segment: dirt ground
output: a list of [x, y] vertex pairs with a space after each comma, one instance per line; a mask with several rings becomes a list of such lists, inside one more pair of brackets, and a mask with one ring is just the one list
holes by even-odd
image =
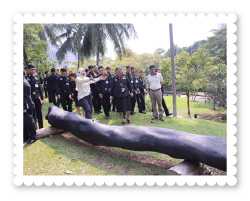
[[[115, 151], [108, 147], [105, 149], [101, 149], [100, 147], [91, 145], [92, 144], [87, 143], [80, 139], [79, 139], [70, 133], [68, 133], [61, 135], [56, 135], [65, 138], [70, 141], [74, 143], [79, 144], [86, 147], [90, 147], [97, 150], [103, 154], [104, 155], [112, 157], [113, 156], [119, 157], [133, 161], [143, 163], [143, 167], [152, 167], [154, 166], [163, 169], [167, 170], [172, 167], [178, 164], [174, 162], [170, 160], [170, 161], [161, 160], [156, 158], [149, 155], [136, 155], [131, 152], [132, 153], [126, 153], [116, 150]], [[203, 168], [203, 173], [200, 175], [226, 175], [226, 173], [218, 169], [208, 166], [207, 166]], [[129, 172], [127, 172], [126, 175], [129, 175]]]

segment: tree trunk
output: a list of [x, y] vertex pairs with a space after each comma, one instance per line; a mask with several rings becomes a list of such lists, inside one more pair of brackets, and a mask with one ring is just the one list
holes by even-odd
[[67, 131], [64, 131], [66, 130], [60, 129], [52, 126], [48, 126], [50, 127], [47, 127], [37, 130], [36, 131], [37, 138], [40, 139], [42, 138], [50, 135], [61, 134]]
[[184, 161], [171, 168], [167, 170], [166, 174], [169, 175], [198, 175], [202, 174], [203, 170], [203, 164], [198, 162], [192, 162], [185, 160]]
[[188, 115], [191, 116], [190, 113], [189, 99], [189, 93], [186, 93], [187, 97], [187, 101], [188, 111]]
[[195, 94], [195, 96], [193, 102], [195, 102], [196, 97], [199, 90], [199, 88]]
[[80, 67], [80, 54], [78, 50], [78, 70]]
[[99, 59], [100, 55], [99, 57], [100, 51], [100, 45], [98, 43], [97, 54], [96, 61], [96, 65], [99, 66], [99, 61], [100, 57]]
[[23, 49], [23, 53], [24, 61], [26, 66], [29, 64], [26, 52], [24, 46]]
[[51, 126], [65, 130], [66, 130], [78, 138], [95, 146], [117, 147], [135, 151], [153, 151], [165, 154], [175, 158], [183, 159], [194, 162], [198, 162], [226, 171], [227, 161], [227, 140], [219, 137], [194, 134], [169, 129], [153, 127], [129, 126], [118, 126], [102, 124], [93, 119], [87, 119], [72, 112], [68, 112], [53, 105], [48, 108], [48, 113], [45, 118]]

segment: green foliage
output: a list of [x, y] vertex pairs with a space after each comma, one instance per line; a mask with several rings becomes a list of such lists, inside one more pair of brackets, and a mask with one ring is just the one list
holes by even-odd
[[216, 104], [217, 104], [226, 108], [227, 106], [227, 66], [223, 64], [219, 64], [216, 66], [214, 66], [210, 73], [209, 77], [209, 81], [210, 81], [207, 87], [207, 92], [208, 96], [212, 98], [214, 102], [214, 109]]

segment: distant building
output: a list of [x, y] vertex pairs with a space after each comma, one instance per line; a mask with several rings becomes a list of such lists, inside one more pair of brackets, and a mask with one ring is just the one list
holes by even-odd
[[[70, 66], [76, 66], [71, 62], [77, 62], [78, 60], [78, 55], [75, 55], [71, 52], [67, 52], [65, 56], [65, 58], [61, 63], [61, 64], [58, 63], [57, 62], [55, 67]], [[56, 54], [59, 48], [58, 48], [50, 43], [51, 42], [48, 42], [49, 46], [49, 57], [53, 60], [57, 60]], [[71, 63], [63, 63], [66, 61], [70, 61]]]

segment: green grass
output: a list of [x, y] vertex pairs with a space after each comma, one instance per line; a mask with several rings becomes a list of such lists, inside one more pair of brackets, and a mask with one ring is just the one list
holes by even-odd
[[[82, 141], [71, 135], [64, 134], [44, 138], [31, 145], [24, 145], [24, 175], [67, 175], [65, 171], [71, 171], [73, 175], [165, 175], [165, 171], [173, 165], [182, 161], [181, 159], [176, 159], [164, 154], [153, 152], [139, 152], [121, 149], [122, 148], [100, 147], [93, 146]], [[148, 127], [149, 126], [159, 127], [183, 131], [195, 134], [218, 136], [216, 137], [226, 138], [226, 124], [218, 122], [204, 120], [185, 118], [180, 118], [166, 117], [164, 122], [156, 120], [156, 123], [151, 123], [152, 113], [142, 114], [136, 109], [137, 113], [131, 117], [131, 125]], [[109, 120], [105, 119], [105, 114], [93, 114], [93, 118], [99, 122], [110, 125], [121, 125], [121, 120], [119, 114], [111, 111]], [[190, 103], [191, 107], [191, 114], [198, 113], [196, 114], [208, 113], [214, 115], [218, 112], [209, 110], [212, 106], [212, 104], [201, 102]], [[186, 99], [177, 97], [177, 104], [178, 116], [187, 116]], [[51, 104], [50, 104], [46, 98], [43, 107], [43, 117], [45, 117]], [[167, 106], [171, 108], [172, 97], [166, 95], [165, 99]], [[44, 127], [50, 126], [44, 118]], [[73, 112], [77, 112], [73, 102]], [[222, 107], [220, 112], [227, 112]]]

